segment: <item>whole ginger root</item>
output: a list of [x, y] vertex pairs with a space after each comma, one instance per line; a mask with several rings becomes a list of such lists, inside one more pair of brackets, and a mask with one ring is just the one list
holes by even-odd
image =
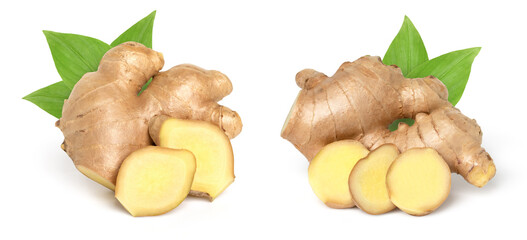
[[[115, 186], [117, 173], [124, 159], [131, 153], [143, 147], [154, 144], [148, 133], [149, 122], [154, 116], [165, 115], [181, 119], [189, 119], [207, 121], [219, 126], [230, 139], [241, 133], [242, 123], [239, 115], [230, 109], [216, 103], [232, 91], [232, 84], [225, 75], [217, 71], [209, 71], [187, 64], [176, 66], [164, 72], [159, 72], [164, 64], [163, 55], [136, 42], [126, 42], [115, 47], [108, 51], [101, 60], [98, 71], [85, 74], [74, 87], [69, 98], [64, 103], [62, 116], [57, 123], [65, 138], [63, 148], [72, 159], [76, 167], [84, 174], [93, 180], [113, 190]], [[152, 77], [154, 78], [148, 88], [138, 96], [141, 87]]]
[[[296, 75], [297, 85], [302, 88], [287, 118], [281, 133], [282, 137], [290, 141], [310, 161], [320, 149], [329, 143], [345, 139], [358, 140], [371, 150], [385, 143], [394, 143], [401, 152], [418, 147], [431, 147], [438, 151], [447, 163], [452, 171], [460, 174], [471, 184], [482, 188], [495, 174], [496, 168], [490, 155], [481, 147], [482, 133], [476, 121], [465, 116], [448, 102], [448, 91], [442, 82], [433, 76], [422, 78], [406, 79], [398, 67], [384, 65], [379, 57], [365, 56], [355, 61], [343, 63], [336, 73], [331, 78], [310, 68], [302, 71]], [[411, 126], [401, 123], [396, 131], [390, 132], [387, 127], [395, 120], [402, 118], [413, 118], [416, 122]]]

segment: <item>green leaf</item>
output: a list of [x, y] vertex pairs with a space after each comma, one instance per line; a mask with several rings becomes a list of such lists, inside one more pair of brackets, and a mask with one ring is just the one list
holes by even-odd
[[49, 31], [43, 31], [47, 39], [57, 71], [63, 80], [65, 85], [70, 89], [76, 84], [85, 73], [89, 72], [93, 72], [97, 70], [100, 61], [102, 57], [111, 47], [107, 44], [97, 39], [81, 35], [61, 33]]
[[147, 89], [151, 82], [152, 82], [153, 78], [150, 78], [142, 87], [141, 89], [137, 95], [137, 96], [141, 96], [140, 95], [143, 91]]
[[430, 60], [420, 65], [408, 74], [407, 78], [419, 78], [431, 75], [435, 76], [443, 82], [447, 88], [449, 96], [448, 97], [449, 102], [455, 106], [462, 96], [470, 74], [472, 64], [475, 58], [478, 54], [481, 48], [476, 46], [475, 48], [471, 48], [452, 52], [445, 54]]
[[401, 69], [404, 76], [406, 75], [419, 65], [428, 60], [428, 56], [423, 42], [420, 35], [415, 27], [408, 17], [406, 15], [400, 30], [390, 45], [383, 59], [383, 63], [387, 65], [397, 65]]
[[402, 119], [398, 119], [393, 122], [389, 125], [388, 129], [393, 132], [394, 131], [398, 129], [398, 125], [400, 122], [404, 122], [405, 123], [409, 126], [412, 126], [415, 122], [416, 121], [410, 118], [404, 118]]
[[149, 48], [152, 48], [152, 41], [153, 25], [156, 13], [156, 11], [154, 11], [132, 26], [111, 43], [111, 46], [114, 47], [122, 43], [129, 41], [133, 41], [138, 42], [144, 45]]
[[64, 100], [68, 98], [71, 90], [64, 84], [65, 83], [61, 81], [40, 89], [22, 98], [33, 103], [42, 109], [55, 117], [60, 118], [62, 114], [62, 109], [64, 102]]

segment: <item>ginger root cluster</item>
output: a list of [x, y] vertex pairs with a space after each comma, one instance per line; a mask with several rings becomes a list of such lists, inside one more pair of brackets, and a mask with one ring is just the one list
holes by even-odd
[[[232, 92], [232, 85], [229, 79], [223, 74], [217, 71], [207, 70], [188, 64], [176, 66], [160, 73], [164, 63], [163, 55], [136, 42], [126, 42], [115, 47], [108, 51], [101, 60], [98, 71], [85, 74], [74, 87], [69, 98], [65, 101], [62, 116], [57, 123], [65, 138], [63, 148], [73, 161], [78, 170], [93, 180], [113, 190], [115, 186], [117, 174], [124, 159], [134, 151], [154, 144], [149, 134], [149, 124], [151, 119], [156, 116], [164, 115], [180, 119], [190, 119], [210, 122], [219, 127], [230, 139], [241, 133], [242, 123], [239, 115], [234, 111], [216, 103]], [[153, 79], [148, 88], [138, 96], [141, 87], [151, 78]]]
[[[402, 152], [412, 148], [427, 147], [435, 149], [447, 163], [451, 171], [460, 174], [471, 184], [482, 188], [495, 174], [496, 168], [490, 155], [481, 147], [482, 139], [482, 132], [476, 121], [465, 116], [448, 101], [448, 91], [444, 84], [433, 76], [423, 78], [409, 79], [404, 77], [400, 69], [394, 65], [390, 66], [384, 65], [379, 57], [365, 56], [355, 61], [343, 63], [334, 75], [330, 77], [311, 69], [307, 69], [298, 73], [296, 77], [297, 84], [301, 89], [282, 129], [281, 136], [291, 142], [308, 160], [312, 160], [321, 149], [328, 144], [339, 140], [350, 139], [359, 141], [370, 150], [386, 143], [393, 143]], [[411, 127], [401, 122], [397, 131], [390, 132], [387, 127], [394, 121], [403, 118], [412, 118], [416, 121]]]
[[[78, 170], [91, 179], [116, 192], [115, 196], [132, 216], [147, 216], [163, 214], [176, 207], [189, 195], [208, 198], [211, 202], [234, 181], [234, 158], [230, 140], [240, 133], [242, 125], [239, 115], [234, 111], [216, 103], [232, 92], [232, 85], [229, 79], [219, 71], [207, 70], [188, 64], [179, 65], [160, 73], [164, 63], [163, 55], [136, 42], [126, 42], [111, 49], [103, 56], [97, 71], [85, 74], [74, 87], [69, 97], [64, 103], [62, 116], [56, 124], [64, 134], [63, 150], [70, 156]], [[150, 85], [139, 95], [141, 88], [152, 78]]]

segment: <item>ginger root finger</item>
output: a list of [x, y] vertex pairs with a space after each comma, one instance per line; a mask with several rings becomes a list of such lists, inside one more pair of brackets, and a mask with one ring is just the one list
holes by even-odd
[[[344, 62], [333, 76], [329, 77], [310, 69], [298, 72], [296, 82], [301, 88], [282, 129], [281, 136], [289, 141], [310, 161], [322, 147], [332, 142], [345, 139], [353, 139], [361, 142], [369, 149], [373, 149], [385, 143], [394, 143], [401, 152], [414, 147], [430, 147], [436, 149], [449, 165], [452, 172], [458, 173], [474, 186], [483, 187], [494, 175], [496, 170], [492, 158], [481, 146], [481, 131], [476, 121], [465, 116], [448, 102], [448, 91], [441, 81], [432, 76], [412, 79], [405, 78], [400, 69], [395, 66], [385, 66], [379, 57], [365, 56], [353, 62]], [[395, 119], [412, 118], [416, 120], [414, 126], [407, 126], [391, 133], [387, 128]]]
[[386, 177], [388, 169], [392, 163], [399, 154], [399, 151], [395, 145], [391, 144], [385, 144], [374, 150], [369, 153], [368, 156], [358, 161], [356, 165], [353, 168], [349, 177], [349, 188], [353, 199], [356, 205], [362, 210], [370, 214], [376, 215], [388, 212], [394, 209], [395, 205], [391, 202], [386, 185]]
[[355, 165], [359, 160], [367, 155], [369, 151], [358, 141], [350, 140], [342, 140], [326, 145], [320, 151], [310, 163], [308, 171], [309, 182], [316, 196], [328, 206], [332, 208], [351, 208], [355, 205], [349, 190], [349, 186], [348, 181], [350, 173]]
[[[143, 147], [153, 144], [148, 132], [148, 123], [152, 117], [163, 114], [184, 119], [193, 119], [211, 122], [222, 128], [229, 137], [234, 137], [241, 131], [242, 125], [239, 115], [235, 112], [216, 103], [232, 91], [232, 85], [226, 76], [217, 71], [211, 71], [187, 64], [174, 67], [167, 71], [159, 73], [164, 64], [163, 55], [136, 42], [127, 42], [110, 49], [101, 60], [98, 71], [85, 74], [74, 87], [69, 97], [64, 104], [62, 117], [57, 123], [65, 138], [63, 148], [73, 161], [78, 170], [93, 180], [113, 190], [115, 186], [116, 178], [121, 163], [129, 154]], [[154, 78], [149, 86], [141, 95], [137, 96], [140, 89], [150, 78]]]
[[153, 139], [158, 146], [178, 149], [185, 149], [191, 151], [196, 158], [197, 168], [193, 183], [192, 184], [190, 195], [208, 198], [211, 202], [230, 185], [234, 180], [234, 160], [232, 147], [228, 138], [224, 132], [217, 126], [208, 122], [202, 121], [177, 119], [162, 115], [153, 118], [150, 124], [150, 133]]
[[[392, 143], [397, 145], [400, 151], [404, 152], [408, 149], [425, 146], [432, 147], [441, 155], [452, 171], [461, 175], [470, 183], [478, 187], [482, 187], [495, 175], [496, 169], [491, 157], [481, 146], [482, 140], [482, 134], [480, 129], [475, 120], [467, 118], [456, 108], [438, 108], [429, 114], [421, 113], [417, 115], [415, 123], [411, 126], [401, 123], [399, 129], [390, 133], [391, 138], [387, 137], [377, 143]], [[399, 139], [403, 136], [409, 136], [411, 131], [419, 133], [418, 137], [408, 137], [404, 143], [392, 141], [391, 139]]]
[[119, 171], [115, 192], [115, 196], [130, 214], [134, 216], [150, 216], [159, 215], [170, 211], [179, 205], [186, 197], [189, 193], [196, 169], [196, 162], [192, 153], [186, 150], [180, 150], [151, 146], [146, 147], [135, 151], [124, 160]]
[[399, 155], [391, 165], [386, 176], [386, 184], [390, 198], [393, 204], [403, 211], [409, 214], [419, 216], [425, 215], [430, 213], [439, 207], [446, 199], [450, 193], [451, 181], [451, 175], [449, 167], [440, 155], [433, 148], [414, 148], [406, 151]]

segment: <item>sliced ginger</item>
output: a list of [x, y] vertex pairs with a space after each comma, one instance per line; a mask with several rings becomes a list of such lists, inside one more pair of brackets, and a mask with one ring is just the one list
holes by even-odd
[[317, 197], [328, 206], [334, 208], [349, 208], [355, 205], [349, 190], [348, 181], [350, 173], [354, 166], [359, 160], [367, 155], [369, 151], [360, 142], [353, 140], [341, 140], [327, 145], [316, 155], [310, 163], [308, 171], [309, 181], [312, 188]]
[[151, 146], [146, 147], [135, 151], [126, 158], [120, 168], [117, 178], [115, 192], [115, 196], [131, 215], [136, 216], [151, 216], [163, 214], [177, 207], [186, 197], [189, 193], [196, 169], [196, 162], [192, 153], [186, 150], [180, 150]]
[[175, 119], [164, 116], [153, 117], [153, 119], [150, 123], [150, 133], [155, 143], [159, 146], [178, 149], [185, 149], [191, 151], [196, 158], [197, 167], [191, 189], [190, 195], [208, 198], [211, 202], [230, 185], [234, 180], [234, 160], [232, 147], [226, 134], [218, 127], [211, 123], [203, 121]]
[[367, 213], [376, 215], [388, 212], [395, 208], [389, 197], [386, 185], [386, 175], [389, 167], [399, 154], [399, 151], [395, 145], [391, 144], [385, 144], [370, 152], [367, 157], [362, 159], [354, 166], [349, 178], [349, 187], [353, 200], [358, 207]]
[[390, 198], [394, 205], [408, 214], [420, 216], [428, 214], [435, 210], [445, 201], [449, 194], [451, 183], [451, 173], [448, 165], [438, 153], [433, 148], [414, 148], [404, 152], [393, 162], [388, 171], [386, 178], [386, 183]]

